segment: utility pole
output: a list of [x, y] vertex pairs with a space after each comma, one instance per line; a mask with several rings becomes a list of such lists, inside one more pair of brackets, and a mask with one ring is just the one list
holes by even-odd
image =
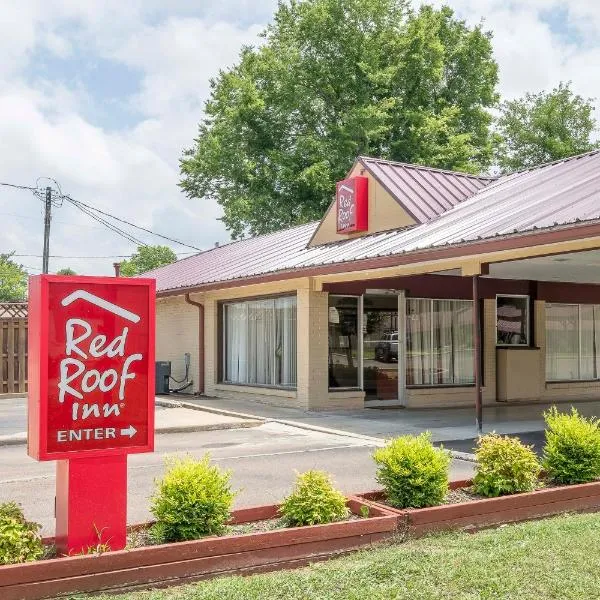
[[43, 264], [42, 271], [44, 274], [48, 274], [49, 264], [49, 251], [51, 212], [52, 191], [51, 187], [46, 187], [44, 222], [44, 234], [43, 257]]

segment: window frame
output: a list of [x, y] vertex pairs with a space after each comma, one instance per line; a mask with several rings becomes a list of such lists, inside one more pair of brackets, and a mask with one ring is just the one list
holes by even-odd
[[298, 343], [298, 337], [296, 333], [296, 381], [295, 385], [248, 383], [230, 381], [226, 379], [227, 328], [226, 317], [226, 305], [232, 305], [267, 300], [275, 300], [281, 298], [294, 298], [296, 303], [296, 327], [297, 323], [298, 297], [297, 293], [283, 293], [276, 294], [256, 296], [240, 298], [234, 298], [218, 301], [217, 316], [219, 327], [217, 338], [218, 345], [217, 349], [218, 353], [217, 377], [218, 385], [235, 386], [253, 388], [258, 388], [282, 390], [287, 391], [297, 391]]
[[[532, 347], [533, 343], [532, 337], [533, 339], [531, 324], [531, 296], [526, 294], [515, 294], [497, 293], [495, 297], [495, 346], [501, 348], [523, 348]], [[507, 343], [498, 343], [498, 298], [518, 298], [526, 300], [526, 323], [525, 330], [527, 335], [527, 339], [526, 343], [513, 344]]]

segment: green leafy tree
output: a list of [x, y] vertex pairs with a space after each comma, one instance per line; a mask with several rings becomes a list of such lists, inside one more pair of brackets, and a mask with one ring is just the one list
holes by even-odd
[[0, 254], [0, 302], [11, 302], [22, 301], [26, 299], [27, 291], [27, 281], [28, 275], [24, 268], [12, 259], [13, 253]]
[[68, 268], [63, 268], [58, 270], [56, 274], [59, 275], [65, 275], [70, 276], [78, 274], [72, 269], [67, 267]]
[[167, 246], [156, 245], [154, 246], [139, 246], [136, 253], [132, 255], [131, 259], [122, 262], [120, 272], [122, 276], [130, 277], [141, 274], [156, 268], [175, 262], [177, 257], [173, 250]]
[[497, 65], [492, 56], [491, 35], [478, 26], [472, 28], [454, 17], [452, 9], [424, 6], [415, 11], [406, 0], [285, 0], [280, 3], [272, 23], [263, 33], [263, 44], [243, 49], [238, 64], [211, 80], [212, 89], [194, 146], [183, 153], [180, 185], [190, 198], [215, 198], [224, 210], [223, 220], [234, 237], [276, 230], [286, 226], [321, 218], [333, 194], [334, 182], [344, 176], [357, 156], [362, 154], [476, 173], [491, 163], [494, 143], [489, 108], [496, 104]]
[[590, 139], [596, 127], [596, 121], [593, 115], [593, 99], [586, 99], [573, 93], [569, 83], [560, 83], [558, 87], [549, 92], [543, 92], [535, 94], [528, 93], [523, 98], [502, 102], [498, 122], [498, 132], [503, 140], [498, 147], [497, 162], [504, 173], [532, 167], [592, 150], [599, 146]]

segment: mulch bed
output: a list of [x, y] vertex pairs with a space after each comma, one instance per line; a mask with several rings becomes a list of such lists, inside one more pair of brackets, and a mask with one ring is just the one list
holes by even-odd
[[[265, 532], [284, 529], [288, 528], [283, 519], [278, 518], [254, 521], [245, 523], [227, 525], [222, 533], [218, 537], [230, 536]], [[138, 527], [133, 531], [129, 532], [127, 538], [127, 549], [158, 545], [165, 542], [155, 539], [151, 534], [151, 527]], [[350, 514], [349, 517], [337, 522], [345, 522], [361, 520], [360, 516]]]

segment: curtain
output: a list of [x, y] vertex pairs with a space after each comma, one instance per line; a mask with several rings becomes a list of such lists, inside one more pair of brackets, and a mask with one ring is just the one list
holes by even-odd
[[579, 379], [579, 305], [546, 304], [546, 380], [568, 380]]
[[408, 299], [407, 304], [407, 319], [406, 326], [407, 340], [406, 373], [407, 385], [431, 385], [432, 381], [431, 364], [431, 301], [423, 299]]
[[296, 386], [296, 297], [286, 297], [225, 304], [224, 309], [224, 381], [231, 383]]
[[409, 299], [407, 303], [407, 385], [460, 385], [474, 383], [472, 301]]
[[573, 380], [592, 380], [600, 378], [600, 305], [546, 304], [546, 379], [550, 381]]

